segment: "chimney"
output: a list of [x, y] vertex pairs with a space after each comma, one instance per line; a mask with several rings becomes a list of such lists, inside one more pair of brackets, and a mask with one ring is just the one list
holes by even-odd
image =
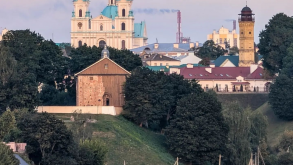
[[205, 68], [205, 69], [208, 73], [212, 73], [212, 68]]
[[210, 63], [210, 67], [213, 68], [215, 68], [215, 64], [214, 63]]
[[190, 49], [196, 46], [195, 45], [195, 44], [191, 42], [190, 45]]
[[197, 40], [196, 43], [195, 47], [198, 48], [199, 46], [199, 42]]
[[154, 44], [154, 49], [158, 49], [159, 48], [159, 44], [157, 43]]
[[189, 63], [185, 66], [187, 66], [187, 68], [193, 68], [193, 64]]
[[179, 44], [177, 43], [175, 43], [173, 44], [174, 48], [179, 48]]
[[251, 64], [250, 67], [250, 74], [252, 74], [258, 67], [258, 65], [256, 64]]

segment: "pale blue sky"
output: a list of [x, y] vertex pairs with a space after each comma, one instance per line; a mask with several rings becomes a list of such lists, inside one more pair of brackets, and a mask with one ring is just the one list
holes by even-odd
[[[7, 1], [1, 0], [0, 21], [0, 28], [5, 28], [14, 30], [19, 29], [30, 29], [39, 33], [47, 39], [51, 39], [54, 33], [54, 42], [70, 42], [70, 25], [71, 13], [73, 10], [72, 0], [11, 0]], [[134, 0], [133, 5], [133, 10], [144, 9], [179, 9], [182, 13], [182, 29], [184, 36], [190, 37], [193, 42], [198, 41], [203, 43], [206, 39], [207, 34], [211, 33], [214, 29], [218, 30], [222, 25], [232, 30], [232, 22], [225, 21], [229, 19], [237, 19], [241, 9], [245, 6], [246, 0], [161, 0]], [[168, 43], [176, 41], [177, 22], [176, 17], [176, 13], [163, 14], [157, 13], [151, 14], [135, 13], [135, 22], [139, 22], [145, 20], [147, 24], [147, 30], [149, 39], [149, 43], [154, 43], [158, 37], [159, 42], [163, 42]], [[273, 15], [282, 12], [290, 16], [293, 15], [293, 0], [248, 0], [248, 5], [256, 15], [255, 36], [256, 41], [258, 44], [258, 35], [261, 30], [264, 29], [265, 25]], [[107, 4], [108, 0], [91, 0], [90, 9], [92, 17], [97, 17]]]

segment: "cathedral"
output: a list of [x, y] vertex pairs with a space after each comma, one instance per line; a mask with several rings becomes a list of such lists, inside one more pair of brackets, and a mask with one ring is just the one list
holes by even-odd
[[143, 21], [139, 23], [134, 23], [134, 17], [133, 12], [131, 8], [133, 0], [108, 0], [108, 7], [107, 5], [98, 17], [92, 18], [89, 10], [90, 0], [73, 0], [74, 10], [72, 13], [71, 26], [71, 45], [74, 47], [78, 47], [86, 44], [89, 46], [95, 46], [104, 47], [104, 45], [110, 46], [119, 49], [131, 49], [147, 45], [147, 39], [146, 23]]

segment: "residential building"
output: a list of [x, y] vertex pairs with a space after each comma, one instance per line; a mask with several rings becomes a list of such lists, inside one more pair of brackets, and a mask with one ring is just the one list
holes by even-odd
[[253, 64], [249, 67], [215, 67], [215, 64], [208, 67], [195, 67], [192, 65], [188, 65], [182, 68], [171, 68], [168, 73], [176, 73], [182, 75], [186, 79], [194, 79], [198, 80], [200, 85], [205, 89], [214, 89], [218, 86], [218, 92], [233, 92], [234, 87], [236, 91], [240, 91], [241, 85], [243, 86], [243, 91], [250, 92], [256, 91], [257, 92], [268, 92], [270, 84], [272, 83], [272, 79], [268, 80], [264, 78], [263, 72], [263, 68], [262, 68], [255, 64]]
[[195, 47], [196, 48], [201, 46], [203, 45], [197, 42], [195, 43], [190, 42], [192, 43], [157, 43], [151, 44], [133, 49], [131, 49], [132, 52], [140, 55], [145, 53], [143, 52], [152, 53], [156, 53], [167, 56], [178, 56], [189, 55], [193, 54], [194, 56], [194, 51], [190, 50]]
[[126, 80], [126, 77], [130, 75], [130, 72], [129, 72], [120, 66], [110, 59], [110, 55], [105, 45], [104, 51], [103, 49], [102, 53], [101, 60], [98, 61], [75, 75], [77, 78], [76, 87], [77, 91], [76, 94], [77, 98], [76, 103], [77, 101], [77, 106], [101, 106], [122, 107], [124, 104], [123, 83], [124, 84]]
[[239, 14], [239, 24], [240, 38], [239, 57], [239, 66], [241, 67], [245, 67], [250, 66], [250, 65], [255, 63], [255, 52], [254, 33], [254, 26], [255, 22], [254, 15], [249, 7], [248, 8], [247, 6], [242, 9], [241, 14]]
[[178, 66], [180, 65], [180, 61], [163, 55], [161, 54], [157, 54], [157, 53], [155, 54], [144, 54], [140, 55], [141, 58], [144, 66]]
[[217, 44], [221, 46], [225, 49], [226, 49], [226, 42], [231, 46], [229, 47], [234, 47], [234, 46], [239, 48], [239, 36], [236, 31], [236, 29], [233, 29], [231, 32], [229, 29], [225, 28], [222, 26], [218, 31], [214, 30], [212, 34], [208, 34], [207, 36], [207, 40], [212, 40]]
[[89, 10], [90, 0], [73, 0], [74, 10], [72, 13], [71, 24], [71, 46], [78, 47], [86, 43], [89, 46], [98, 46], [102, 47], [106, 44], [109, 46], [119, 49], [132, 49], [137, 47], [146, 46], [148, 37], [147, 36], [146, 23], [143, 21], [139, 23], [134, 23], [135, 18], [133, 14], [132, 7], [133, 0], [108, 0], [108, 7], [107, 5], [98, 17], [92, 18], [91, 14]]

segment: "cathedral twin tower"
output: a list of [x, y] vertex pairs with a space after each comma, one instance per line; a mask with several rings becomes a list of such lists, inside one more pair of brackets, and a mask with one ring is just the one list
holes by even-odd
[[98, 17], [92, 18], [89, 9], [90, 0], [73, 0], [74, 10], [72, 13], [71, 26], [71, 42], [72, 46], [77, 47], [87, 44], [89, 46], [98, 46], [102, 47], [106, 44], [112, 47], [119, 49], [131, 49], [147, 45], [147, 38], [146, 23], [143, 21], [139, 23], [134, 23], [134, 17], [133, 12], [131, 8], [133, 0], [108, 0], [108, 7], [107, 5]]

